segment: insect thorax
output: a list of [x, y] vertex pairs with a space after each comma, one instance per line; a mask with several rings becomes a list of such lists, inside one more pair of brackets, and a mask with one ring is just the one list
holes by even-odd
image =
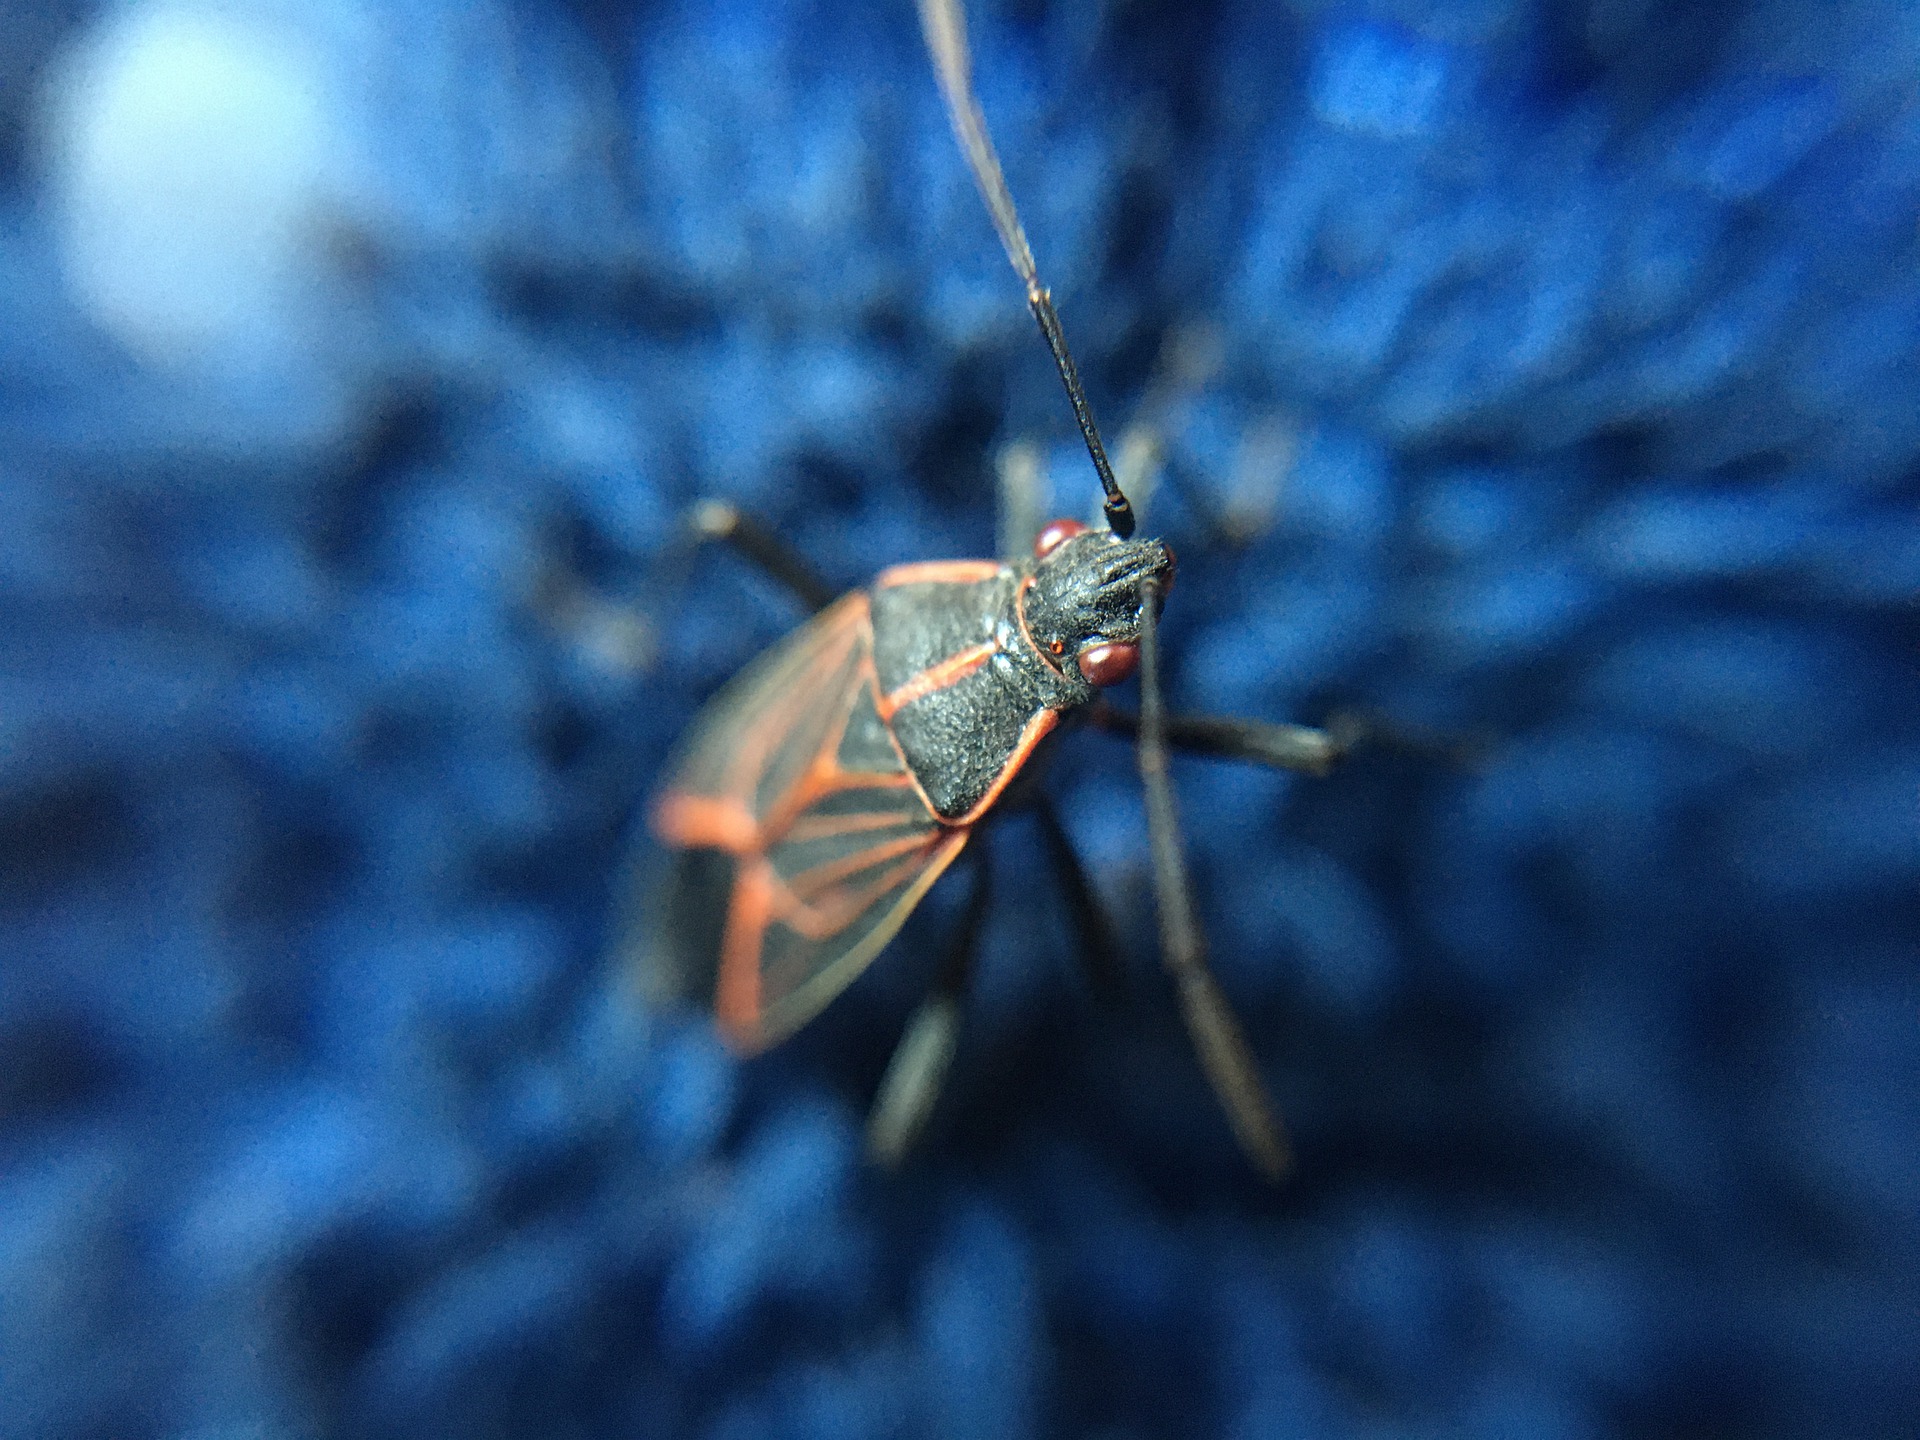
[[979, 580], [877, 583], [871, 595], [875, 663], [883, 714], [919, 784], [943, 820], [965, 818], [1007, 778], [1009, 767], [1023, 762], [1046, 712], [1067, 712], [1091, 698], [1093, 691], [1075, 674], [1063, 675], [1037, 655], [1023, 634], [1015, 601], [1029, 568], [1006, 566]]

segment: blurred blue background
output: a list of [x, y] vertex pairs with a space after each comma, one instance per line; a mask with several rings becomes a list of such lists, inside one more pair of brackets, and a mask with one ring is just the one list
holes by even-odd
[[1106, 425], [1136, 413], [1170, 338], [1213, 351], [1206, 377], [1162, 409], [1171, 469], [1149, 516], [1183, 561], [1167, 620], [1176, 704], [1307, 722], [1350, 704], [1482, 744], [1472, 767], [1383, 753], [1320, 782], [1183, 760], [1176, 773], [1216, 962], [1301, 1144], [1297, 1180], [1269, 1192], [1234, 1152], [1156, 970], [1140, 805], [1124, 745], [1091, 733], [1063, 745], [1049, 782], [1132, 947], [1133, 1006], [1103, 1015], [1082, 994], [1027, 819], [993, 834], [1001, 881], [956, 1073], [923, 1152], [895, 1178], [860, 1162], [860, 1115], [954, 916], [941, 894], [866, 978], [790, 1047], [740, 1067], [694, 1018], [645, 1013], [606, 957], [633, 820], [699, 700], [798, 618], [789, 600], [732, 559], [679, 546], [673, 517], [699, 494], [747, 503], [849, 587], [888, 561], [992, 553], [992, 455], [1021, 436], [1053, 448], [1062, 509], [1091, 502], [1065, 404], [948, 134], [905, 2], [152, 0], [120, 6], [4, 2], [0, 34], [0, 1433], [10, 1437], [1314, 1437], [1911, 1437], [1920, 1408], [1920, 365], [1920, 13], [1897, 0], [1413, 0], [979, 5], [972, 19], [982, 99]]

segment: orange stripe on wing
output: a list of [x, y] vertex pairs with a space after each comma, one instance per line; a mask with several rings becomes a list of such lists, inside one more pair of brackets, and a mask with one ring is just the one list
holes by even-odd
[[846, 663], [848, 656], [870, 642], [868, 599], [858, 590], [842, 598], [810, 622], [811, 648], [790, 659], [787, 669], [778, 673], [785, 684], [770, 688], [775, 698], [744, 730], [721, 787], [725, 792], [750, 801], [774, 751], [784, 742], [799, 718], [818, 704], [821, 691], [820, 671], [831, 673]]
[[[779, 1041], [810, 1019], [854, 978], [894, 936], [905, 919], [965, 845], [971, 833], [964, 829], [942, 831], [924, 854], [908, 857], [856, 897], [842, 912], [825, 918], [802, 910], [788, 922], [804, 937], [810, 929], [834, 934], [859, 913], [882, 903], [887, 907], [874, 926], [788, 994], [768, 1000], [757, 1032], [749, 1041], [755, 1049]], [[890, 902], [887, 893], [897, 888]]]
[[812, 841], [843, 838], [849, 835], [871, 831], [898, 828], [911, 825], [924, 828], [928, 818], [923, 808], [911, 811], [867, 811], [842, 814], [803, 814], [789, 826], [782, 838], [785, 842], [796, 844]]
[[671, 791], [659, 797], [651, 818], [653, 831], [663, 842], [684, 848], [709, 847], [740, 855], [758, 851], [761, 843], [760, 829], [743, 803], [730, 797], [711, 797]]
[[876, 710], [883, 721], [890, 721], [899, 709], [914, 701], [947, 688], [981, 668], [999, 649], [997, 641], [989, 640], [952, 655], [920, 672], [879, 699]]
[[841, 886], [806, 902], [795, 898], [791, 906], [777, 902], [779, 920], [804, 938], [820, 943], [835, 936], [935, 859], [950, 841], [948, 834], [926, 839], [914, 852], [896, 861], [890, 868], [859, 886]]
[[988, 560], [958, 560], [906, 563], [883, 570], [873, 581], [874, 588], [881, 589], [911, 584], [937, 583], [960, 584], [974, 583], [998, 577], [1004, 568], [1000, 562]]
[[824, 756], [794, 786], [764, 821], [763, 832], [770, 844], [786, 838], [788, 828], [800, 814], [828, 795], [853, 790], [899, 790], [912, 788], [914, 782], [907, 773], [853, 772], [840, 770], [831, 758]]
[[739, 866], [723, 936], [715, 996], [716, 1021], [724, 1039], [735, 1048], [748, 1053], [758, 1047], [762, 1004], [760, 967], [766, 928], [771, 915], [777, 881], [770, 861], [755, 858]]
[[924, 831], [877, 843], [860, 850], [811, 867], [788, 878], [786, 884], [796, 899], [804, 904], [813, 904], [836, 883], [905, 854], [928, 848], [932, 842], [930, 835]]

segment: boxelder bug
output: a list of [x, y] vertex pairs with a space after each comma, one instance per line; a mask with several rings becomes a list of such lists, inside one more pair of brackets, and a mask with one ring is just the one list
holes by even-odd
[[[772, 534], [722, 504], [702, 506], [695, 527], [765, 565], [818, 611], [813, 620], [758, 659], [710, 702], [683, 742], [650, 819], [670, 858], [661, 883], [644, 898], [638, 960], [654, 992], [708, 991], [724, 1038], [746, 1053], [775, 1044], [812, 1018], [883, 948], [1043, 745], [1076, 713], [1138, 736], [1163, 952], [1198, 1052], [1246, 1155], [1274, 1180], [1290, 1163], [1283, 1131], [1233, 1014], [1209, 970], [1193, 908], [1166, 764], [1169, 745], [1321, 773], [1354, 739], [1296, 726], [1165, 715], [1159, 681], [1158, 612], [1175, 573], [1172, 553], [1160, 540], [1133, 538], [1134, 516], [1108, 461], [1048, 292], [1043, 286], [973, 92], [959, 0], [919, 0], [923, 29], [954, 130], [1063, 380], [1105, 496], [1105, 529], [1058, 519], [1041, 530], [1029, 556], [899, 565], [837, 601]], [[978, 884], [955, 960], [912, 1020], [883, 1081], [869, 1126], [870, 1147], [881, 1160], [897, 1160], [924, 1122], [955, 1045], [965, 953], [986, 891]], [[1110, 951], [1091, 892], [1050, 809], [1029, 793], [1092, 951]], [[1138, 670], [1143, 698], [1137, 721], [1096, 698]]]

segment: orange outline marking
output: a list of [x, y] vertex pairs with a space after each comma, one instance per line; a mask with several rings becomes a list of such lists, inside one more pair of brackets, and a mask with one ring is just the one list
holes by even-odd
[[1058, 711], [1043, 708], [1032, 717], [1023, 729], [1015, 748], [988, 790], [972, 808], [957, 819], [941, 820], [942, 824], [954, 827], [967, 827], [976, 823], [996, 802], [1030, 757], [1037, 746], [1058, 724], [1061, 717]]
[[870, 911], [886, 896], [927, 865], [942, 842], [936, 832], [911, 853], [898, 860], [885, 872], [858, 888], [841, 886], [809, 902], [796, 902], [791, 910], [784, 909], [775, 917], [801, 937], [815, 943], [822, 943], [838, 934]]
[[881, 721], [888, 722], [905, 705], [948, 688], [981, 668], [999, 649], [997, 640], [988, 640], [950, 656], [923, 670], [880, 698], [876, 707]]
[[741, 865], [736, 877], [721, 947], [721, 962], [716, 986], [715, 1009], [717, 1022], [728, 1042], [742, 1048], [753, 1046], [762, 1008], [760, 964], [765, 931], [773, 905], [776, 880], [771, 863], [762, 858]]
[[1005, 569], [1001, 562], [988, 560], [913, 562], [894, 566], [882, 571], [873, 582], [873, 588], [880, 589], [912, 584], [969, 584], [997, 578]]
[[796, 844], [839, 838], [858, 833], [912, 825], [924, 830], [927, 820], [924, 808], [917, 807], [913, 810], [896, 812], [874, 811], [859, 811], [842, 814], [801, 814], [781, 837], [785, 843]]
[[840, 600], [810, 623], [817, 628], [810, 647], [789, 658], [781, 669], [765, 677], [768, 688], [776, 691], [776, 703], [742, 730], [740, 748], [725, 770], [721, 788], [748, 801], [755, 793], [774, 751], [800, 718], [814, 704], [818, 688], [799, 682], [820, 670], [839, 671], [862, 647], [871, 650], [870, 618], [867, 596], [856, 591]]
[[763, 822], [762, 832], [770, 844], [787, 838], [789, 828], [809, 807], [828, 795], [857, 790], [898, 790], [911, 788], [914, 783], [909, 773], [853, 772], [840, 770], [833, 758], [823, 755], [794, 783], [793, 787]]
[[918, 833], [871, 845], [863, 849], [811, 867], [786, 878], [785, 886], [802, 905], [814, 905], [838, 882], [917, 850], [926, 848], [931, 838], [924, 829]]
[[663, 841], [684, 848], [714, 848], [738, 855], [756, 852], [761, 846], [761, 831], [745, 806], [732, 797], [711, 797], [671, 791], [661, 796], [651, 816], [654, 833]]

